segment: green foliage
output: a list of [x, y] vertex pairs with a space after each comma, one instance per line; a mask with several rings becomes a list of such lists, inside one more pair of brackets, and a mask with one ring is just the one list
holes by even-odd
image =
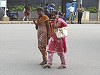
[[62, 7], [60, 6], [58, 6], [57, 11], [61, 11]]
[[87, 10], [85, 11], [89, 11], [91, 13], [96, 13], [97, 12], [97, 8], [95, 7], [90, 7], [85, 9]]
[[23, 11], [24, 7], [23, 5], [17, 5], [9, 8], [11, 12], [12, 11]]
[[[22, 5], [15, 5], [17, 6], [9, 7], [10, 12], [11, 11], [23, 11], [24, 10], [24, 6]], [[31, 8], [33, 12], [34, 11], [37, 9], [33, 7]]]
[[36, 11], [37, 8], [35, 7], [36, 8], [32, 7], [32, 9], [31, 7], [32, 11]]
[[73, 1], [71, 0], [66, 0], [71, 3]]

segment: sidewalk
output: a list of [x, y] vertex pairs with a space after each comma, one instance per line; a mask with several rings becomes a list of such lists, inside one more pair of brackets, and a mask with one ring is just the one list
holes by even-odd
[[[33, 24], [33, 21], [0, 21], [0, 24]], [[100, 21], [83, 21], [82, 24], [100, 24]], [[78, 22], [74, 21], [75, 24], [78, 24], [76, 23]], [[67, 20], [66, 22], [69, 24], [69, 22]]]

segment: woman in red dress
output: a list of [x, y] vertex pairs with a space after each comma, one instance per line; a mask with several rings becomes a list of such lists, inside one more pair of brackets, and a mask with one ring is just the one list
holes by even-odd
[[60, 58], [61, 62], [61, 65], [57, 68], [61, 69], [66, 68], [65, 55], [65, 54], [67, 50], [66, 44], [66, 40], [64, 36], [64, 38], [60, 38], [60, 39], [56, 37], [55, 32], [54, 34], [54, 29], [58, 28], [67, 27], [67, 23], [61, 18], [58, 17], [57, 12], [58, 11], [54, 11], [52, 14], [53, 19], [54, 17], [54, 22], [52, 22], [52, 27], [51, 25], [52, 29], [51, 36], [52, 36], [49, 41], [47, 48], [48, 55], [48, 59], [47, 64], [42, 67], [46, 68], [50, 68], [52, 63], [54, 53], [57, 53]]

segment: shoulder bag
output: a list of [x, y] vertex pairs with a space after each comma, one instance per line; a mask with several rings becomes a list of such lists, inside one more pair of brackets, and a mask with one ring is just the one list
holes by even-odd
[[67, 31], [67, 27], [61, 27], [63, 28], [58, 28], [54, 30], [55, 34], [56, 34], [57, 38], [62, 38], [67, 37], [68, 32]]

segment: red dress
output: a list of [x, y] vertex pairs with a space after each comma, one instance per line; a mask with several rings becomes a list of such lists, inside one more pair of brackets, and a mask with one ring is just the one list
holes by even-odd
[[[53, 30], [52, 35], [52, 37], [50, 39], [48, 44], [47, 49], [48, 52], [61, 53], [66, 53], [67, 49], [66, 45], [66, 41], [65, 38], [60, 38], [62, 39], [57, 38]], [[60, 18], [58, 18], [55, 20], [53, 25], [58, 25], [56, 27], [58, 28], [67, 27], [67, 23], [62, 19]]]

